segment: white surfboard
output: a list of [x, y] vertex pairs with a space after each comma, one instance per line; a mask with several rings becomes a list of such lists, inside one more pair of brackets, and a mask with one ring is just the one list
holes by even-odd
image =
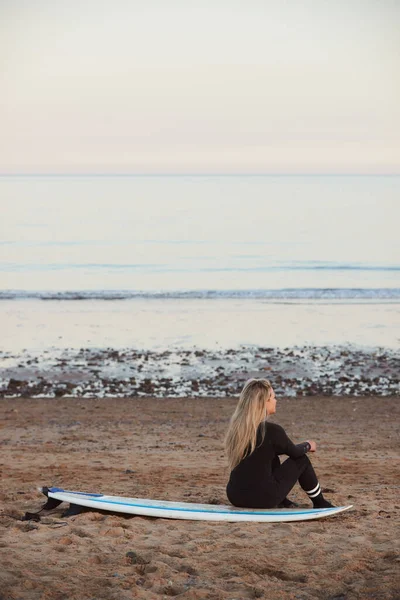
[[270, 522], [277, 522], [298, 521], [316, 519], [334, 515], [350, 509], [352, 505], [331, 508], [315, 509], [255, 509], [239, 508], [229, 505], [200, 504], [181, 502], [161, 501], [149, 499], [129, 498], [92, 493], [70, 491], [55, 487], [41, 489], [50, 498], [77, 505], [101, 510], [146, 516], [176, 519], [239, 522], [237, 521]]

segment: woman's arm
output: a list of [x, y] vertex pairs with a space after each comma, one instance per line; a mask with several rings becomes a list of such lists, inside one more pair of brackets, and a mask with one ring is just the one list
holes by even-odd
[[316, 450], [316, 444], [312, 441], [306, 441], [296, 445], [289, 438], [283, 428], [279, 425], [273, 423], [273, 428], [271, 428], [271, 441], [277, 454], [285, 454], [292, 458], [297, 458], [307, 453], [307, 452]]

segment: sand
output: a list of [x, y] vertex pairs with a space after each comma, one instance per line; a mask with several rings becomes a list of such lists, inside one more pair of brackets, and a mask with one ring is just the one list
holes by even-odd
[[[0, 600], [166, 599], [174, 596], [187, 599], [241, 600], [250, 598], [287, 599], [394, 599], [400, 597], [398, 524], [400, 515], [398, 430], [399, 400], [391, 397], [346, 398], [317, 397], [279, 399], [275, 421], [281, 423], [296, 443], [308, 438], [317, 440], [318, 452], [310, 455], [326, 497], [337, 505], [354, 504], [354, 510], [332, 518], [313, 522], [264, 524], [196, 522], [121, 516], [90, 511], [73, 517], [61, 517], [64, 505], [42, 517], [40, 522], [18, 520], [27, 511], [39, 510], [44, 498], [35, 488], [41, 485], [54, 485], [72, 489], [160, 499], [224, 503], [227, 474], [222, 441], [236, 399], [164, 399], [146, 398], [124, 399], [2, 399], [0, 407], [1, 433]], [[303, 506], [311, 505], [297, 484], [289, 496]]]

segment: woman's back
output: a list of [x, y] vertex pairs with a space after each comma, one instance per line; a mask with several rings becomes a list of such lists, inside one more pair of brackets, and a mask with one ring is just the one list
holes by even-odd
[[[280, 425], [266, 421], [264, 421], [258, 426], [256, 448], [252, 453], [248, 453], [231, 472], [230, 477], [230, 482], [237, 487], [245, 489], [263, 489], [270, 484], [274, 459], [278, 455], [287, 455], [293, 458], [299, 457], [306, 453], [308, 449], [308, 442], [304, 442], [295, 446]], [[263, 429], [266, 431], [263, 440]]]

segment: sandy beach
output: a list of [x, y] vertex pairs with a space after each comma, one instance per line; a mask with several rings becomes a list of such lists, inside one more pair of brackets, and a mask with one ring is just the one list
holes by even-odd
[[[54, 485], [72, 489], [162, 499], [226, 504], [225, 490], [227, 472], [222, 441], [236, 398], [138, 398], [92, 399], [72, 398], [38, 399], [20, 398], [2, 399], [0, 409], [1, 431], [0, 600], [160, 599], [175, 596], [190, 599], [240, 600], [249, 598], [350, 600], [355, 598], [394, 599], [400, 596], [398, 580], [399, 552], [397, 529], [400, 515], [397, 423], [400, 411], [397, 397], [342, 398], [317, 396], [310, 398], [279, 398], [275, 421], [281, 423], [295, 442], [310, 438], [317, 440], [318, 452], [311, 456], [326, 497], [336, 505], [353, 504], [355, 509], [332, 518], [313, 522], [264, 524], [196, 522], [121, 516], [90, 511], [73, 517], [62, 517], [65, 504], [43, 516], [39, 522], [19, 520], [25, 512], [39, 510], [45, 498], [35, 489], [41, 485]], [[289, 496], [303, 507], [310, 504], [298, 484]]]

